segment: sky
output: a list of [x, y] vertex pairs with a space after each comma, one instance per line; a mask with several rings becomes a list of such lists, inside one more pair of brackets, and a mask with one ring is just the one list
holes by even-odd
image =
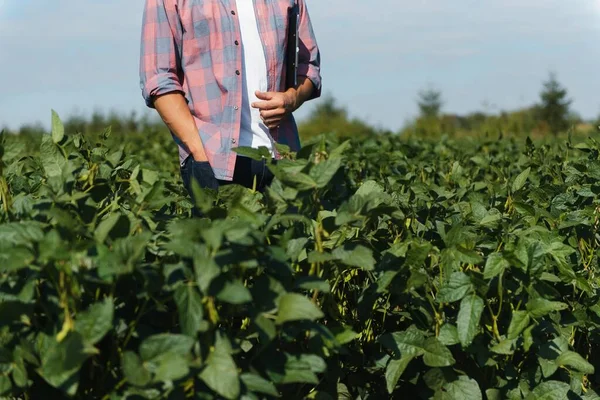
[[[537, 101], [542, 84], [551, 71], [555, 72], [560, 83], [568, 89], [575, 111], [589, 120], [600, 115], [600, 0], [306, 0], [322, 57], [323, 95], [331, 95], [355, 117], [359, 117], [378, 127], [396, 131], [419, 113], [416, 104], [418, 91], [431, 87], [442, 91], [445, 111], [456, 113], [509, 110], [530, 105]], [[155, 115], [155, 111], [146, 108], [141, 97], [138, 74], [141, 21], [144, 0], [0, 0], [0, 127], [18, 128], [22, 124], [39, 122], [48, 127], [52, 108], [65, 118], [72, 114], [89, 115], [94, 111], [128, 113], [133, 111]], [[297, 113], [297, 119], [305, 118], [322, 99], [307, 103]]]

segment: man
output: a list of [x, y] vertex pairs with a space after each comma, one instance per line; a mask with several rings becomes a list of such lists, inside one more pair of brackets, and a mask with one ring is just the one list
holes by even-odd
[[[222, 185], [233, 182], [263, 191], [273, 177], [265, 166], [267, 160], [257, 161], [237, 155], [232, 149], [239, 146], [267, 147], [275, 159], [279, 157], [274, 142], [286, 144], [295, 152], [300, 146], [297, 128], [292, 113], [308, 100], [319, 97], [321, 92], [320, 54], [304, 0], [146, 0], [143, 22], [141, 45], [140, 77], [143, 96], [149, 108], [155, 108], [169, 129], [179, 148], [179, 158], [183, 182], [191, 196], [191, 179], [196, 179], [201, 187], [217, 190]], [[286, 48], [288, 13], [296, 2], [299, 10], [299, 25], [298, 84], [292, 88], [286, 88]]]

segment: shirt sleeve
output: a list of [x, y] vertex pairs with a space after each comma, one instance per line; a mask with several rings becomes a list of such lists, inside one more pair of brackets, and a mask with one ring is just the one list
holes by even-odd
[[148, 107], [154, 108], [153, 97], [171, 92], [180, 92], [184, 93], [182, 85], [183, 81], [183, 72], [181, 66], [181, 55], [182, 31], [176, 7], [174, 0], [146, 0], [143, 16], [140, 55], [140, 85], [143, 97]]
[[299, 30], [299, 43], [298, 66], [298, 76], [304, 76], [311, 80], [315, 88], [309, 100], [320, 97], [321, 93], [322, 80], [320, 70], [320, 53], [315, 36], [306, 5], [305, 0], [298, 0], [300, 21]]

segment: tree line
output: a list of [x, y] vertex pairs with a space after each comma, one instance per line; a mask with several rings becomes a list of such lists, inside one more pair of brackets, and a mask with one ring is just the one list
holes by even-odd
[[[432, 87], [418, 92], [417, 105], [420, 114], [397, 132], [391, 132], [374, 126], [358, 118], [351, 117], [347, 109], [338, 103], [334, 97], [329, 95], [319, 102], [308, 117], [299, 122], [299, 129], [303, 140], [325, 133], [340, 136], [354, 137], [375, 135], [385, 133], [399, 134], [404, 136], [435, 137], [440, 135], [459, 136], [497, 135], [514, 136], [524, 135], [538, 137], [555, 136], [569, 132], [586, 134], [597, 129], [600, 124], [600, 115], [596, 121], [585, 121], [571, 109], [572, 102], [566, 88], [560, 84], [555, 74], [551, 72], [548, 78], [543, 84], [537, 103], [521, 109], [496, 113], [479, 111], [463, 115], [443, 113], [444, 103], [442, 92]], [[134, 133], [167, 131], [161, 120], [151, 114], [138, 115], [134, 112], [126, 114], [94, 112], [90, 117], [72, 116], [64, 119], [66, 132], [79, 132], [90, 135], [102, 133], [109, 125], [113, 132]], [[23, 125], [14, 132], [4, 128], [5, 132], [26, 135], [38, 135], [47, 131], [40, 123]]]
[[548, 79], [543, 83], [537, 103], [525, 108], [510, 112], [503, 111], [497, 114], [491, 114], [483, 112], [476, 112], [465, 115], [445, 114], [441, 112], [444, 104], [441, 91], [430, 88], [419, 93], [417, 102], [420, 114], [405, 130], [406, 134], [426, 136], [445, 133], [459, 135], [494, 133], [513, 135], [555, 136], [568, 132], [583, 132], [593, 130], [600, 122], [600, 117], [595, 121], [585, 121], [571, 109], [572, 101], [569, 97], [567, 89], [560, 84], [555, 73], [550, 73]]

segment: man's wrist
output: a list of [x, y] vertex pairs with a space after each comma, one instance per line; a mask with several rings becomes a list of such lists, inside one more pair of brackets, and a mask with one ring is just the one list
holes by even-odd
[[207, 160], [207, 156], [202, 146], [191, 146], [193, 147], [188, 147], [188, 149], [195, 161], [205, 161]]
[[288, 97], [291, 104], [290, 104], [292, 112], [296, 111], [301, 106], [300, 101], [299, 90], [295, 88], [290, 88], [285, 92]]

